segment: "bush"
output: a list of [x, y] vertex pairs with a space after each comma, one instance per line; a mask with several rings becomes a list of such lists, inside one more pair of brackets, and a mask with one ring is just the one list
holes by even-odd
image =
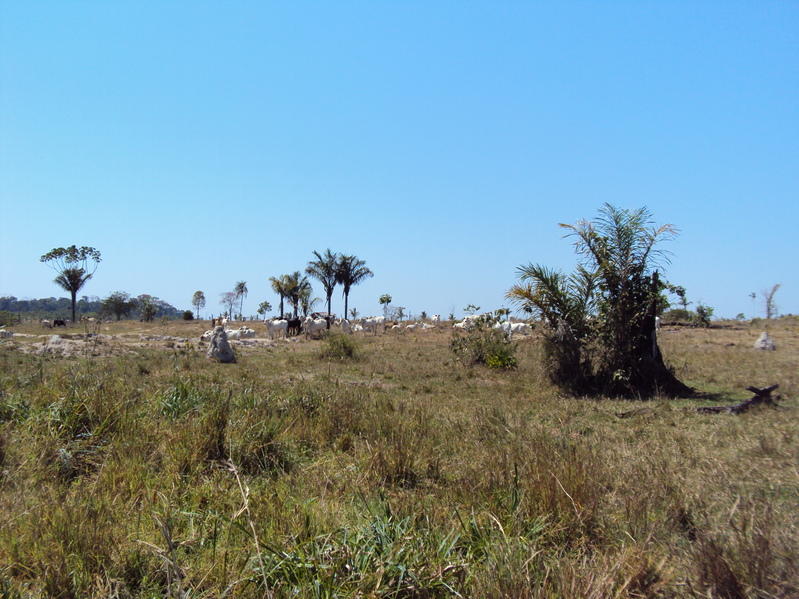
[[358, 358], [358, 345], [352, 337], [343, 333], [337, 332], [329, 332], [323, 336], [323, 343], [320, 352], [320, 357], [327, 359], [351, 360]]
[[469, 366], [477, 364], [483, 364], [491, 368], [511, 369], [517, 367], [516, 345], [508, 339], [504, 332], [493, 329], [476, 328], [462, 335], [455, 332], [450, 343], [450, 348], [461, 361], [465, 365]]
[[0, 313], [0, 326], [12, 325], [18, 322], [18, 317], [11, 312], [3, 309]]
[[186, 321], [190, 321], [194, 320], [194, 316], [192, 311], [190, 310], [185, 310], [182, 315], [182, 319]]

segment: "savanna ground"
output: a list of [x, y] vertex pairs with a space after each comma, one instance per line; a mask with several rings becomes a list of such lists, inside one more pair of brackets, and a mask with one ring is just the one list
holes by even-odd
[[[519, 341], [517, 370], [464, 366], [451, 354], [449, 330], [355, 338], [354, 359], [324, 356], [354, 347], [340, 341], [236, 342], [237, 364], [209, 363], [198, 340], [208, 323], [105, 324], [98, 338], [82, 339], [80, 328], [45, 332], [37, 325], [13, 327], [18, 335], [0, 345], [0, 597], [680, 597], [799, 597], [799, 320], [783, 319], [768, 326], [778, 350], [768, 353], [751, 348], [765, 324], [729, 323], [711, 329], [665, 328], [659, 335], [664, 356], [681, 380], [701, 392], [695, 398], [640, 402], [564, 397], [546, 381], [535, 335]], [[746, 387], [776, 384], [783, 397], [778, 407], [763, 406], [741, 415], [696, 413], [695, 406], [736, 403], [751, 396]], [[66, 334], [68, 342], [44, 344], [44, 334]]]

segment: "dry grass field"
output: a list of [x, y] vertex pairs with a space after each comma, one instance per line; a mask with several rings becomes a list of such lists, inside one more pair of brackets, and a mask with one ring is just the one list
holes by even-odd
[[[659, 335], [664, 356], [679, 378], [697, 390], [696, 397], [639, 401], [566, 397], [548, 383], [535, 334], [517, 341], [518, 369], [504, 370], [464, 366], [450, 350], [450, 329], [325, 340], [268, 341], [263, 324], [255, 325], [259, 338], [234, 344], [236, 364], [209, 363], [199, 339], [207, 322], [106, 323], [98, 336], [87, 340], [79, 327], [50, 331], [34, 325], [14, 327], [15, 337], [0, 344], [0, 597], [484, 597], [799, 598], [799, 320], [783, 319], [768, 324], [778, 350], [768, 353], [752, 349], [766, 323], [719, 323], [711, 329], [664, 328]], [[745, 387], [777, 384], [782, 398], [777, 407], [763, 406], [741, 415], [697, 413], [695, 407], [736, 403], [752, 395]]]

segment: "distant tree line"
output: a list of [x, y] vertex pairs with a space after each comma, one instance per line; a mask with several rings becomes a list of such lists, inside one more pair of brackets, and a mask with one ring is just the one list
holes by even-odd
[[[104, 299], [94, 296], [84, 296], [76, 302], [76, 310], [78, 317], [85, 316], [123, 318], [159, 319], [163, 317], [172, 318], [182, 318], [184, 313], [166, 302], [155, 297], [144, 294], [135, 299], [122, 292], [114, 292]], [[8, 312], [20, 319], [34, 320], [59, 318], [70, 319], [72, 307], [70, 298], [63, 297], [59, 298], [19, 299], [13, 296], [0, 297], [0, 312]], [[112, 309], [118, 306], [120, 297], [124, 303], [122, 311]]]

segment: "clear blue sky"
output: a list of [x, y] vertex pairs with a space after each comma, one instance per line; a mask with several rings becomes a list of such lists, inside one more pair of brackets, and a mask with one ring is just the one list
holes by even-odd
[[[244, 279], [249, 289], [243, 312], [253, 315], [262, 300], [278, 305], [267, 279], [304, 268], [315, 250], [357, 254], [376, 275], [352, 291], [349, 303], [363, 314], [379, 313], [382, 293], [412, 313], [461, 314], [466, 304], [498, 309], [519, 265], [534, 262], [571, 271], [577, 259], [558, 225], [594, 217], [605, 201], [626, 209], [647, 206], [658, 223], [673, 223], [682, 233], [664, 248], [674, 253], [665, 276], [686, 289], [689, 301], [710, 304], [718, 316], [753, 315], [752, 298], [774, 284], [783, 284], [775, 298], [781, 313], [799, 313], [799, 5], [794, 1], [534, 2], [112, 2], [90, 1], [36, 2], [0, 0], [0, 295], [33, 298], [65, 295], [39, 257], [54, 247], [85, 244], [101, 250], [104, 261], [81, 294], [103, 297], [114, 291], [153, 295], [186, 310], [196, 289], [206, 293], [208, 313], [220, 313], [219, 296]], [[344, 304], [337, 289], [332, 310], [340, 313]]]

